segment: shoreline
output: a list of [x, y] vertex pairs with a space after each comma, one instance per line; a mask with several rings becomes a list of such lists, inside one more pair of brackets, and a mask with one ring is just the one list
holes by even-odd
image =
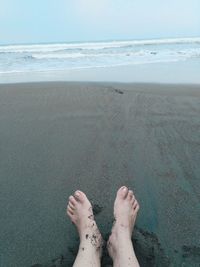
[[164, 88], [173, 91], [174, 86], [177, 90], [182, 90], [182, 92], [187, 91], [188, 91], [188, 88], [193, 89], [198, 92], [200, 89], [200, 84], [198, 83], [177, 83], [149, 82], [124, 82], [102, 81], [75, 81], [77, 80], [71, 81], [64, 81], [60, 80], [58, 81], [30, 81], [18, 82], [4, 83], [0, 83], [0, 90], [5, 88], [5, 87], [14, 89], [15, 88], [19, 88], [34, 87], [39, 88], [43, 86], [47, 86], [51, 88], [59, 86], [60, 87], [78, 86], [78, 87], [89, 85], [87, 86], [101, 87], [105, 88], [111, 86], [115, 86], [118, 88], [124, 87], [126, 91], [127, 90], [139, 90], [143, 89], [144, 90], [150, 87], [151, 87], [151, 92], [160, 92], [158, 91], [160, 88]]
[[141, 83], [182, 84], [200, 84], [200, 77], [199, 73], [200, 65], [200, 60], [187, 60], [189, 61], [176, 62], [154, 63], [133, 65], [129, 65], [108, 67], [103, 67], [75, 69], [69, 69], [65, 71], [58, 71], [23, 73], [0, 74], [0, 84], [10, 83], [33, 82], [60, 82], [58, 81], [67, 82], [110, 82], [114, 83], [118, 82], [123, 83]]

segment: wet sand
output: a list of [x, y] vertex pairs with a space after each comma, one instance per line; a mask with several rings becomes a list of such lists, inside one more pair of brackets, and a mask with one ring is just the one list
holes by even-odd
[[[0, 267], [71, 266], [78, 246], [78, 237], [73, 226], [65, 215], [66, 203], [69, 195], [76, 189], [84, 190], [95, 206], [99, 226], [105, 238], [109, 235], [112, 223], [112, 209], [116, 191], [118, 187], [125, 184], [134, 190], [141, 207], [137, 222], [137, 226], [133, 239], [141, 266], [200, 266], [200, 134], [200, 86], [190, 85], [130, 84], [100, 83], [78, 83], [53, 82], [49, 83], [32, 83], [0, 85], [0, 203], [1, 212], [0, 229]], [[105, 251], [102, 266], [111, 266], [111, 262]]]

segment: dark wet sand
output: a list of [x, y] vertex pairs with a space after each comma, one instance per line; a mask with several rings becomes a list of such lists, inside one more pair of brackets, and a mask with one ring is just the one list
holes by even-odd
[[[133, 188], [141, 206], [134, 237], [134, 241], [141, 266], [200, 266], [200, 114], [200, 86], [178, 85], [92, 83], [45, 83], [6, 85], [0, 85], [0, 205], [1, 209], [0, 230], [0, 267], [70, 266], [76, 252], [78, 241], [76, 232], [73, 226], [65, 215], [65, 208], [68, 197], [76, 188], [85, 191], [94, 204], [100, 229], [106, 238], [110, 231], [112, 220], [112, 208], [117, 188], [125, 184]], [[110, 259], [105, 256], [103, 260], [103, 266], [110, 266]]]

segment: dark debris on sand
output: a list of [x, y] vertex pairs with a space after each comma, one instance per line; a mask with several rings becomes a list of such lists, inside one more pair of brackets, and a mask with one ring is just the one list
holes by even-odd
[[116, 89], [114, 91], [119, 94], [124, 94], [124, 92], [122, 90]]
[[120, 95], [124, 94], [124, 91], [120, 89], [112, 87], [113, 86], [110, 86], [106, 88], [108, 88], [108, 89], [113, 91], [114, 92], [118, 94], [122, 94]]
[[182, 246], [182, 256], [184, 264], [183, 266], [198, 267], [200, 267], [200, 247], [196, 246], [189, 246], [186, 245]]
[[160, 243], [156, 234], [146, 231], [136, 226], [134, 232], [134, 236], [132, 239], [134, 246], [135, 252], [136, 254], [141, 267], [143, 266], [146, 267], [161, 267], [159, 266], [165, 267], [169, 267], [170, 265], [170, 261], [166, 255]]
[[98, 204], [93, 203], [93, 202], [91, 199], [93, 213], [95, 217], [96, 216], [98, 215], [102, 212], [103, 208], [103, 207], [98, 205]]

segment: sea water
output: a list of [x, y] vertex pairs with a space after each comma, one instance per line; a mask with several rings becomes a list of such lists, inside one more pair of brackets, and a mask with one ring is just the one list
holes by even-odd
[[181, 62], [193, 59], [200, 61], [200, 38], [181, 38], [177, 39], [166, 39], [144, 40], [115, 41], [99, 42], [67, 43], [43, 44], [10, 45], [0, 45], [0, 74], [27, 73], [41, 72], [58, 71], [56, 72], [75, 69], [115, 67], [116, 66], [147, 64], [173, 62]]

